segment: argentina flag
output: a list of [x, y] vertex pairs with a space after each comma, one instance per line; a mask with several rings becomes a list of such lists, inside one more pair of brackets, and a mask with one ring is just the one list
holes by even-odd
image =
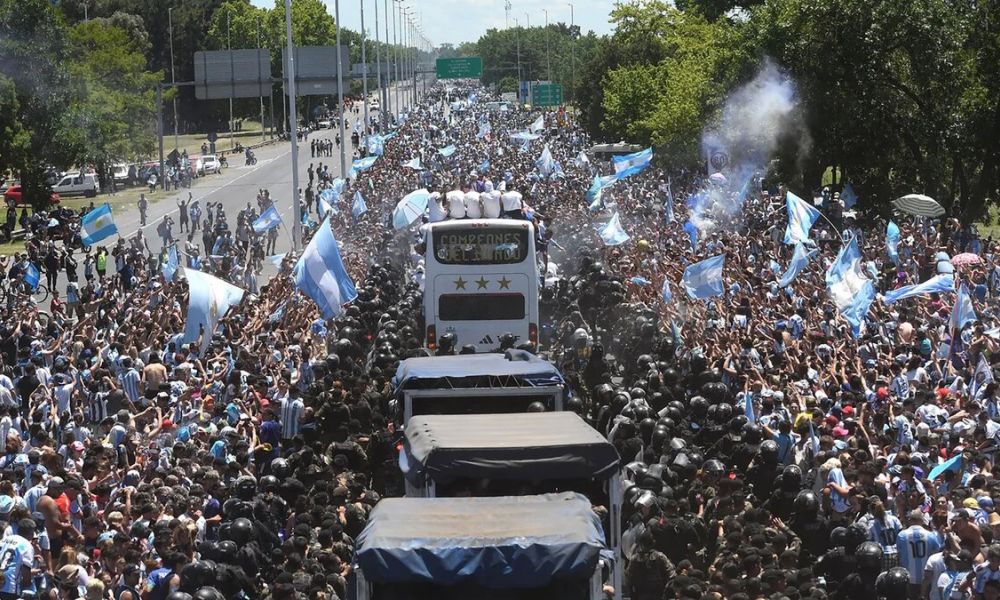
[[642, 151], [622, 156], [617, 156], [613, 158], [615, 173], [619, 179], [621, 179], [639, 173], [648, 167], [651, 163], [653, 152], [651, 147]]
[[725, 254], [722, 254], [688, 266], [684, 272], [682, 282], [689, 296], [695, 299], [702, 299], [722, 295], [724, 290], [723, 277]]
[[293, 277], [296, 288], [304, 293], [316, 303], [325, 319], [332, 319], [341, 313], [343, 305], [356, 299], [357, 293], [354, 283], [346, 271], [336, 240], [332, 232], [329, 217], [321, 225], [293, 269]]
[[104, 204], [87, 213], [82, 219], [80, 223], [80, 233], [82, 243], [86, 245], [91, 246], [119, 232], [114, 221], [111, 208], [108, 202]]
[[268, 208], [264, 210], [258, 218], [254, 222], [252, 226], [253, 230], [258, 234], [263, 233], [277, 227], [281, 224], [281, 218], [276, 208], [275, 204], [272, 203]]

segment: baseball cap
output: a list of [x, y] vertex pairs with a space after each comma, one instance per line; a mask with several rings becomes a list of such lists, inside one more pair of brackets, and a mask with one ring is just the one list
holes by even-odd
[[967, 498], [963, 501], [963, 507], [970, 509], [978, 509], [979, 505], [976, 499], [971, 497]]

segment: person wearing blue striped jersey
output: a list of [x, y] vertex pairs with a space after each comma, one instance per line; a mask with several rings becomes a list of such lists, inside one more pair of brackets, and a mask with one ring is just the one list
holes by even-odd
[[971, 600], [973, 596], [973, 587], [976, 578], [973, 569], [973, 556], [969, 550], [964, 549], [957, 554], [945, 554], [945, 561], [946, 569], [940, 576], [936, 584], [937, 591], [941, 600]]
[[879, 544], [883, 552], [883, 572], [898, 565], [897, 538], [899, 533], [902, 529], [902, 525], [899, 519], [895, 516], [886, 512], [886, 508], [881, 499], [875, 498], [870, 503], [872, 519], [868, 528], [868, 536], [870, 540]]
[[1000, 544], [994, 543], [989, 546], [986, 552], [986, 562], [978, 565], [974, 568], [975, 576], [974, 590], [977, 598], [982, 598], [985, 594], [985, 587], [988, 582], [1000, 582]]
[[907, 528], [900, 531], [896, 538], [896, 548], [899, 565], [906, 569], [909, 575], [910, 595], [911, 599], [919, 596], [929, 557], [943, 548], [943, 540], [940, 534], [929, 530], [924, 527], [924, 513], [919, 508], [909, 512], [907, 516]]
[[33, 520], [26, 518], [17, 522], [17, 533], [7, 535], [0, 544], [0, 596], [0, 600], [11, 600], [22, 598], [24, 592], [32, 587], [32, 570], [35, 556], [33, 539], [34, 541], [36, 526]]

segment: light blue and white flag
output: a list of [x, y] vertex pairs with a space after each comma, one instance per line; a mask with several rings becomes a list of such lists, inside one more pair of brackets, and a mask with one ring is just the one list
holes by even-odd
[[634, 153], [622, 156], [617, 156], [613, 157], [613, 162], [616, 176], [620, 179], [639, 173], [650, 166], [653, 154], [651, 147], [644, 150]]
[[445, 157], [450, 157], [456, 150], [456, 145], [448, 145], [448, 146], [438, 149], [439, 154]]
[[829, 295], [846, 320], [852, 325], [852, 334], [856, 337], [860, 336], [861, 326], [876, 295], [876, 291], [872, 282], [864, 276], [860, 253], [856, 238], [852, 238], [849, 242], [843, 246], [834, 261], [827, 270], [825, 278]]
[[722, 295], [724, 291], [723, 274], [725, 259], [725, 253], [688, 266], [684, 272], [682, 282], [690, 298], [701, 299]]
[[280, 267], [287, 253], [282, 253], [265, 257], [265, 261], [266, 261], [276, 267]]
[[744, 393], [744, 412], [747, 419], [751, 423], [756, 423], [756, 416], [754, 412], [753, 401], [753, 395], [749, 393]]
[[115, 223], [110, 205], [107, 202], [89, 212], [81, 219], [80, 226], [80, 232], [81, 240], [84, 245], [91, 246], [119, 232], [118, 231]]
[[673, 297], [671, 289], [670, 282], [669, 278], [665, 278], [661, 290], [661, 297], [664, 303], [669, 302]]
[[850, 209], [854, 207], [858, 201], [858, 197], [850, 183], [849, 182], [845, 184], [840, 197], [845, 209]]
[[491, 125], [488, 121], [484, 121], [479, 124], [479, 129], [476, 135], [477, 139], [482, 139], [487, 136], [491, 134]]
[[589, 166], [590, 161], [584, 151], [580, 151], [574, 161], [575, 168], [582, 169]]
[[33, 263], [29, 262], [26, 267], [23, 277], [24, 282], [33, 290], [37, 290], [40, 283], [40, 276], [41, 276], [39, 268]]
[[377, 156], [371, 156], [353, 161], [350, 169], [349, 176], [351, 179], [356, 178], [358, 173], [362, 172], [372, 167], [379, 157]]
[[488, 159], [484, 159], [477, 167], [480, 174], [485, 174], [489, 170], [490, 166], [490, 162]]
[[786, 207], [788, 219], [784, 240], [784, 244], [793, 244], [806, 241], [809, 237], [809, 232], [814, 223], [821, 215], [817, 209], [791, 192], [787, 192]]
[[384, 138], [378, 134], [372, 134], [367, 137], [368, 154], [374, 156], [380, 156], [384, 154]]
[[352, 214], [355, 220], [359, 219], [363, 215], [368, 211], [367, 205], [360, 191], [356, 191], [353, 199], [352, 208]]
[[592, 210], [594, 210], [594, 205], [599, 203], [600, 197], [603, 189], [618, 179], [615, 175], [601, 176], [595, 174], [594, 178], [590, 187], [587, 192], [585, 197]]
[[977, 366], [970, 383], [970, 398], [976, 399], [980, 390], [990, 383], [994, 383], [994, 379], [990, 365], [986, 360], [984, 354], [980, 353]]
[[416, 157], [404, 163], [403, 162], [403, 167], [418, 171], [423, 170], [420, 161], [419, 157]]
[[555, 163], [548, 144], [546, 144], [541, 154], [535, 162], [536, 167], [542, 175], [547, 177], [553, 173], [555, 168]]
[[667, 187], [667, 196], [664, 208], [665, 212], [666, 221], [668, 224], [675, 221], [674, 206], [674, 200], [672, 195], [671, 182], [668, 178]]
[[630, 282], [636, 285], [642, 286], [646, 286], [651, 285], [652, 282], [645, 278], [640, 276], [637, 276], [630, 278]]
[[521, 141], [525, 143], [539, 139], [542, 136], [527, 132], [520, 132], [513, 134], [512, 133], [510, 137], [516, 140]]
[[171, 245], [168, 250], [166, 260], [162, 268], [162, 272], [165, 282], [172, 282], [179, 267], [179, 260], [176, 245]]
[[886, 231], [886, 248], [888, 256], [894, 264], [898, 264], [898, 245], [900, 240], [901, 234], [899, 227], [891, 220], [888, 223]]
[[960, 451], [955, 456], [931, 469], [928, 475], [928, 480], [932, 481], [942, 474], [949, 471], [960, 471], [963, 455]]
[[352, 301], [357, 297], [357, 291], [343, 263], [337, 242], [332, 232], [329, 217], [321, 225], [293, 269], [293, 278], [296, 288], [306, 294], [317, 304], [324, 319], [332, 319], [342, 312], [342, 305]]
[[197, 270], [185, 269], [185, 275], [189, 288], [189, 303], [184, 335], [184, 343], [194, 343], [198, 338], [200, 328], [204, 330], [201, 347], [202, 353], [209, 344], [219, 321], [231, 307], [238, 304], [244, 296], [244, 290], [214, 276]]
[[954, 280], [952, 274], [943, 274], [937, 275], [924, 282], [916, 284], [904, 286], [887, 292], [884, 297], [884, 303], [890, 305], [898, 301], [908, 298], [920, 296], [932, 293], [954, 292]]
[[684, 231], [688, 234], [692, 249], [694, 251], [697, 247], [700, 233], [697, 227], [694, 223], [689, 220], [683, 226]]
[[811, 252], [800, 242], [796, 244], [788, 269], [782, 276], [779, 282], [779, 286], [783, 288], [788, 286], [796, 277], [808, 264], [810, 256], [816, 252], [815, 250]]
[[972, 300], [964, 283], [959, 286], [952, 312], [950, 322], [950, 327], [956, 334], [962, 330], [968, 323], [979, 320], [973, 308]]
[[280, 215], [276, 209], [276, 205], [273, 203], [266, 209], [265, 209], [252, 225], [253, 230], [258, 234], [263, 233], [279, 226], [282, 222]]
[[544, 115], [539, 115], [537, 119], [529, 126], [529, 130], [533, 133], [540, 131], [544, 129]]
[[616, 246], [625, 243], [631, 238], [624, 230], [621, 224], [619, 215], [616, 211], [606, 225], [600, 230], [599, 235], [606, 246]]

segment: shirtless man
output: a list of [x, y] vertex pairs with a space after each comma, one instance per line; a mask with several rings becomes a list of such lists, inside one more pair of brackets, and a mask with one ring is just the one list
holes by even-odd
[[82, 539], [81, 533], [71, 524], [69, 510], [69, 499], [65, 492], [65, 485], [63, 480], [57, 476], [49, 480], [46, 493], [40, 497], [37, 506], [37, 510], [44, 518], [46, 530], [50, 539], [50, 549], [53, 556], [58, 556], [65, 542], [74, 543]]
[[151, 392], [154, 398], [155, 394], [159, 391], [160, 384], [167, 381], [167, 372], [166, 368], [162, 363], [158, 352], [152, 352], [149, 357], [149, 362], [143, 369], [141, 376], [141, 382], [144, 392], [148, 399]]

